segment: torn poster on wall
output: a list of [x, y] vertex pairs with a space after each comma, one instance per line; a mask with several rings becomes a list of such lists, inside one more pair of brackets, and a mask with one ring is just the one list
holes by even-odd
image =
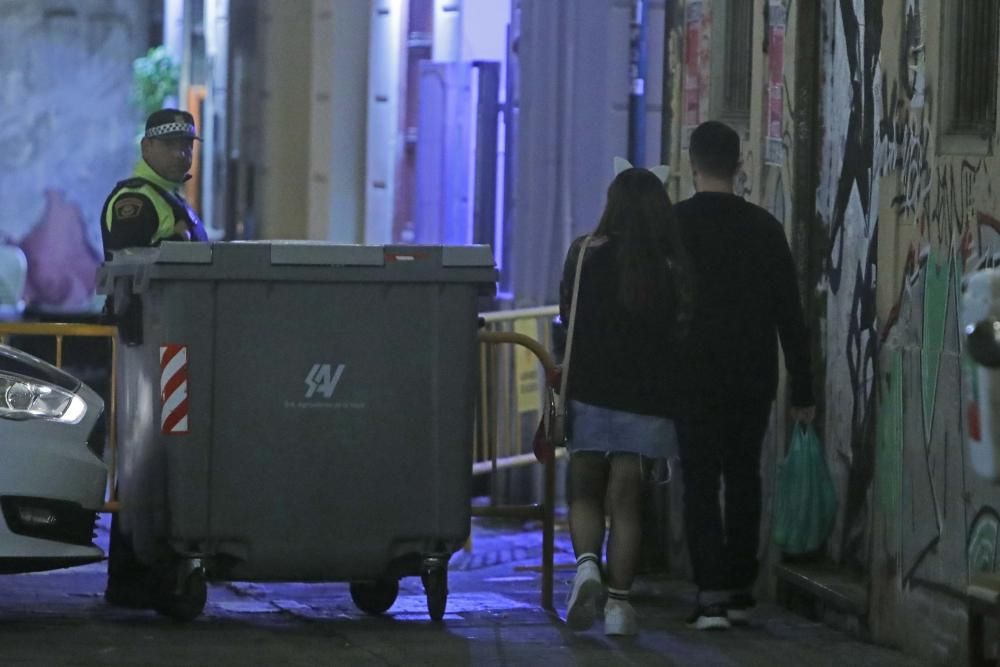
[[693, 0], [686, 4], [684, 71], [683, 89], [684, 103], [682, 146], [686, 149], [689, 145], [690, 134], [701, 121], [701, 106], [702, 86], [701, 63], [700, 58], [703, 15], [703, 4], [701, 0]]

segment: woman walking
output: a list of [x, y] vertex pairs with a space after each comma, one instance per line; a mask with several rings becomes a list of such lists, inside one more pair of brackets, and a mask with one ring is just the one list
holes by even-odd
[[576, 631], [589, 628], [595, 620], [597, 604], [605, 592], [600, 565], [606, 515], [611, 518], [607, 547], [605, 634], [630, 635], [637, 633], [636, 613], [629, 602], [629, 592], [636, 571], [641, 539], [640, 501], [643, 470], [677, 448], [673, 419], [679, 408], [681, 380], [678, 376], [679, 350], [692, 299], [687, 260], [679, 239], [670, 202], [661, 180], [649, 170], [629, 167], [617, 175], [608, 189], [606, 207], [594, 233], [574, 240], [566, 256], [560, 295], [560, 318], [569, 323], [580, 252], [584, 253], [580, 272], [571, 353], [567, 367], [570, 427], [568, 447], [570, 454], [569, 515], [572, 540], [577, 559], [577, 569], [567, 611], [567, 624]]

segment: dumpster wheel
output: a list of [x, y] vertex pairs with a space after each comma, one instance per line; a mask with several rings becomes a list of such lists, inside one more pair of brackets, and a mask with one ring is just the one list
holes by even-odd
[[428, 559], [436, 562], [426, 564], [421, 577], [425, 590], [429, 615], [434, 622], [442, 620], [446, 608], [448, 592], [447, 575], [447, 561], [438, 563], [436, 559]]
[[207, 600], [207, 583], [203, 572], [200, 568], [190, 569], [181, 563], [166, 569], [162, 574], [154, 599], [154, 609], [160, 614], [182, 622], [190, 621], [201, 615]]
[[371, 615], [380, 615], [389, 609], [396, 601], [399, 590], [399, 582], [395, 579], [380, 579], [373, 581], [350, 582], [350, 591], [351, 597], [357, 607], [364, 612]]

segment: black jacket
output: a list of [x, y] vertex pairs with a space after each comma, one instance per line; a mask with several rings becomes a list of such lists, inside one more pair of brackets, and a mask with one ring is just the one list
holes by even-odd
[[[658, 307], [640, 315], [629, 313], [618, 299], [619, 288], [615, 241], [595, 239], [588, 248], [583, 267], [573, 344], [569, 366], [568, 397], [592, 405], [641, 414], [669, 417], [678, 416], [681, 381], [678, 371], [678, 352], [675, 340], [676, 304], [669, 297]], [[568, 327], [573, 284], [577, 260], [583, 240], [582, 236], [572, 243], [565, 261], [560, 292], [560, 318], [564, 326]]]
[[814, 404], [808, 335], [801, 306], [794, 262], [781, 224], [767, 211], [732, 194], [703, 192], [674, 206], [683, 239], [690, 256], [697, 288], [687, 367], [694, 404], [716, 404], [755, 400], [770, 401], [775, 397], [778, 378], [778, 341], [780, 337], [790, 381], [792, 406], [808, 406]]

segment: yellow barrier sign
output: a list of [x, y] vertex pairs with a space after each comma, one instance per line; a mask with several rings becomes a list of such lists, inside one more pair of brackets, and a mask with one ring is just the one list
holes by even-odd
[[[528, 348], [521, 346], [515, 346], [515, 372], [517, 388], [517, 408], [519, 413], [539, 411], [541, 403], [541, 391], [540, 382], [542, 378], [538, 359]], [[520, 319], [514, 321], [514, 332], [528, 336], [536, 340], [539, 340], [538, 319]]]

